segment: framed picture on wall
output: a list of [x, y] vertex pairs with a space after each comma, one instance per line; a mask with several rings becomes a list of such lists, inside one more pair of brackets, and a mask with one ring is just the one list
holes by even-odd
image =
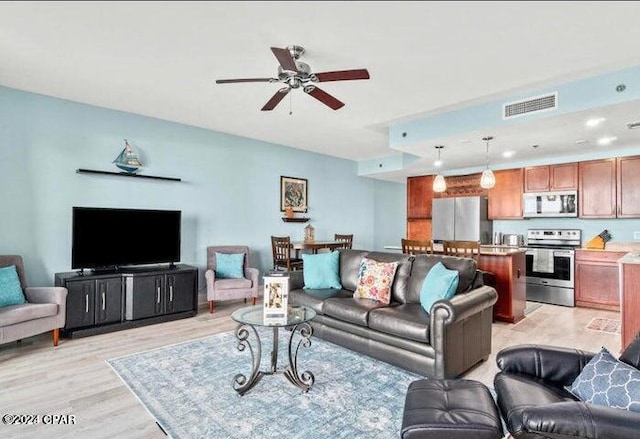
[[291, 207], [294, 212], [306, 212], [308, 204], [307, 179], [283, 176], [280, 176], [280, 183], [281, 188], [280, 193], [280, 210], [284, 212], [286, 208]]

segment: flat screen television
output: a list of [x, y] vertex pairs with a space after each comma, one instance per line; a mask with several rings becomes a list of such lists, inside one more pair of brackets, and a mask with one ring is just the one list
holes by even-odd
[[139, 265], [161, 263], [174, 263], [180, 261], [181, 233], [181, 211], [166, 210], [119, 209], [109, 208], [73, 207], [72, 234], [72, 269], [105, 269], [128, 265]]

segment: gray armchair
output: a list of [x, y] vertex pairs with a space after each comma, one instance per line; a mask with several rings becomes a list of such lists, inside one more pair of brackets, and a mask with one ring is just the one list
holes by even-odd
[[[207, 299], [209, 303], [209, 309], [211, 314], [215, 308], [216, 301], [244, 298], [246, 303], [247, 298], [253, 298], [253, 303], [255, 306], [258, 293], [258, 279], [259, 273], [258, 269], [248, 267], [249, 253], [249, 247], [245, 246], [211, 246], [207, 248], [207, 269], [205, 274], [207, 289]], [[238, 279], [217, 279], [215, 274], [216, 264], [216, 252], [220, 253], [233, 254], [244, 253], [244, 278]]]
[[0, 255], [0, 267], [15, 265], [27, 303], [18, 305], [14, 305], [0, 308], [0, 345], [49, 331], [53, 331], [53, 345], [57, 347], [59, 338], [59, 329], [65, 326], [67, 289], [60, 287], [27, 287], [22, 257], [18, 255]]

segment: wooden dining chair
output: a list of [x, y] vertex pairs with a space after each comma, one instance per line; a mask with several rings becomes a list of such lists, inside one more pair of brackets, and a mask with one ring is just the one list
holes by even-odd
[[273, 263], [273, 269], [285, 268], [288, 271], [298, 269], [302, 269], [303, 265], [302, 259], [291, 257], [291, 245], [290, 236], [283, 237], [271, 236]]
[[353, 234], [334, 234], [334, 241], [343, 243], [344, 244], [339, 247], [335, 247], [337, 250], [337, 248], [348, 249], [352, 249], [353, 238]]
[[401, 239], [402, 253], [415, 255], [418, 254], [433, 254], [433, 242], [430, 240], [413, 240]]
[[445, 255], [461, 257], [465, 257], [474, 259], [479, 265], [480, 255], [480, 243], [476, 241], [443, 241], [443, 250]]

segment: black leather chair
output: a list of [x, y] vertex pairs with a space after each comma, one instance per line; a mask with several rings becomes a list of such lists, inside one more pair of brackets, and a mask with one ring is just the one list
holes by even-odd
[[[504, 349], [497, 354], [497, 363], [501, 371], [493, 378], [499, 408], [509, 431], [515, 439], [554, 438], [619, 439], [640, 439], [640, 413], [581, 402], [564, 388], [570, 386], [584, 367], [596, 353], [548, 346], [522, 345]], [[620, 360], [638, 369], [640, 368], [640, 333], [623, 353]]]

